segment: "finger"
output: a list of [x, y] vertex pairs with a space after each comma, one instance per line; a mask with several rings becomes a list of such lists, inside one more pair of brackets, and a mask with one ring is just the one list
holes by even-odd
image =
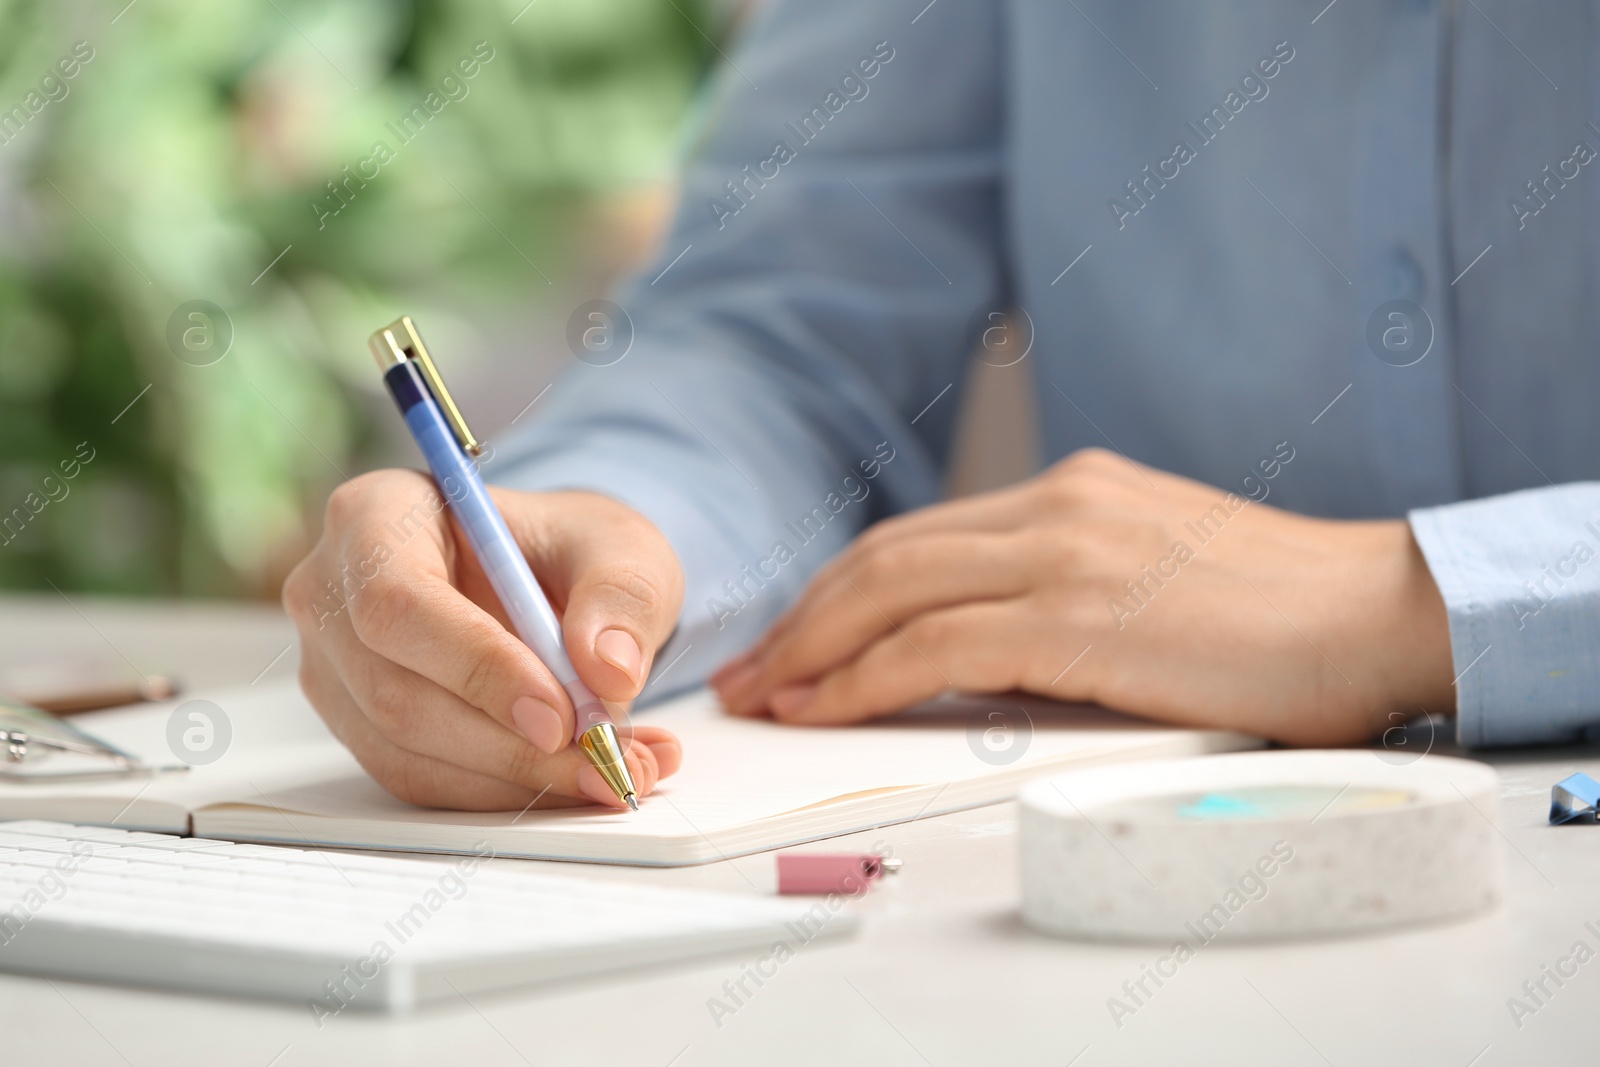
[[329, 659], [349, 695], [380, 736], [402, 749], [491, 777], [536, 789], [548, 787], [561, 795], [580, 796], [576, 774], [585, 761], [574, 747], [547, 755], [523, 736], [443, 687], [368, 648], [353, 632], [334, 632], [324, 639]]
[[[540, 806], [552, 806], [573, 795], [619, 808], [623, 803], [605, 788], [585, 790], [577, 775], [586, 765], [572, 751], [554, 759], [536, 774], [531, 767], [540, 757], [523, 741], [475, 708], [365, 647], [347, 625], [326, 626], [312, 639], [304, 612], [296, 612], [305, 650], [302, 683], [308, 696], [340, 739], [384, 787], [401, 798], [439, 806], [492, 810], [500, 797], [524, 809], [533, 798], [541, 798]], [[679, 763], [676, 738], [660, 727], [648, 727], [641, 738], [656, 745], [624, 755], [641, 795], [650, 792], [661, 774], [655, 752], [665, 753], [671, 773]], [[351, 692], [351, 683], [333, 661], [340, 660], [354, 678], [364, 671], [374, 672], [363, 691], [367, 706]], [[286, 584], [286, 601], [302, 599], [303, 574], [292, 597]], [[460, 766], [438, 756], [441, 751], [470, 765]], [[487, 765], [496, 773], [484, 774], [472, 767]], [[384, 736], [385, 727], [406, 743]], [[393, 687], [386, 697], [381, 684]], [[509, 762], [510, 772], [496, 765]], [[516, 781], [503, 781], [508, 772]]]
[[[1131, 489], [1138, 492], [1159, 486], [1170, 488], [1181, 480], [1150, 469], [1113, 452], [1090, 448], [1077, 451], [1055, 465], [1051, 470], [1012, 487], [927, 507], [881, 521], [867, 530], [842, 553], [819, 570], [813, 581], [833, 577], [856, 563], [860, 556], [915, 537], [958, 532], [1001, 532], [1020, 529], [1037, 520], [1042, 511], [1078, 513], [1087, 508], [1118, 509]], [[727, 683], [734, 675], [747, 677], [749, 665], [780, 640], [796, 625], [793, 609], [778, 619], [754, 647], [723, 666], [712, 678], [718, 683]]]
[[682, 761], [681, 743], [676, 736], [664, 728], [651, 726], [634, 726], [620, 732], [630, 740], [639, 742], [647, 746], [655, 758], [660, 778], [670, 777], [680, 769]]
[[335, 737], [350, 750], [366, 772], [396, 798], [421, 806], [472, 811], [497, 811], [569, 806], [587, 802], [587, 798], [575, 799], [542, 788], [537, 790], [454, 766], [436, 758], [404, 750], [379, 734], [313, 645], [303, 649], [301, 686]]
[[896, 632], [881, 638], [858, 657], [816, 681], [776, 691], [767, 704], [779, 721], [810, 724], [834, 724], [860, 721], [897, 712], [953, 688], [973, 692], [998, 692], [1016, 688], [1028, 669], [1025, 650], [1029, 627], [1022, 600], [960, 605], [919, 616]]
[[654, 655], [676, 626], [683, 595], [682, 569], [674, 550], [649, 520], [615, 502], [589, 493], [550, 494], [564, 505], [533, 510], [525, 506], [514, 509], [508, 520], [553, 599], [563, 606], [562, 628], [568, 654], [581, 677], [601, 699], [622, 703], [637, 696], [644, 686]]
[[[957, 533], [1003, 533], [1023, 527], [1036, 513], [1036, 504], [1028, 497], [1033, 487], [1026, 483], [1017, 487], [924, 508], [882, 521], [869, 528], [839, 555], [821, 568], [812, 578], [811, 587], [858, 567], [862, 558], [914, 538]], [[796, 627], [798, 603], [780, 616], [753, 647], [723, 666], [713, 677], [713, 682], [723, 682], [764, 655]]]
[[637, 767], [635, 782], [639, 797], [652, 793], [661, 776], [659, 766], [653, 749], [641, 742], [630, 742], [625, 754], [632, 757], [629, 763], [630, 768]]
[[[401, 664], [484, 713], [547, 753], [562, 750], [571, 738], [573, 717], [570, 700], [552, 673], [519, 638], [453, 584], [443, 548], [430, 538], [411, 537], [397, 548], [388, 546], [387, 507], [371, 506], [341, 517], [344, 524], [342, 573], [356, 572], [363, 580], [347, 594], [347, 611], [324, 628], [338, 634], [346, 625], [367, 649], [384, 659]], [[380, 556], [369, 545], [387, 546], [388, 551]]]
[[682, 745], [674, 735], [666, 734], [663, 738], [656, 740], [647, 740], [646, 743], [656, 759], [661, 778], [672, 777], [682, 768]]
[[922, 507], [875, 523], [858, 538], [852, 547], [872, 548], [879, 544], [908, 537], [943, 532], [994, 532], [1014, 529], [1033, 513], [1034, 506], [1031, 495], [1035, 487], [1030, 481], [1006, 488]]
[[754, 663], [757, 658], [760, 645], [758, 643], [733, 656], [712, 672], [708, 679], [708, 684], [720, 693], [733, 679], [746, 673], [745, 669]]
[[814, 581], [794, 609], [794, 624], [753, 662], [754, 670], [742, 677], [740, 691], [730, 685], [720, 692], [726, 706], [736, 714], [758, 711], [774, 688], [810, 679], [855, 657], [872, 643], [909, 619], [945, 607], [976, 601], [1007, 599], [1025, 592], [1029, 584], [1028, 561], [1018, 535], [960, 532], [913, 537], [857, 556], [852, 565], [840, 569], [834, 576]]
[[[347, 691], [379, 735], [401, 749], [474, 772], [529, 788], [548, 789], [559, 795], [585, 798], [614, 806], [622, 804], [575, 747], [551, 754], [541, 752], [515, 732], [421, 676], [372, 652], [350, 634], [331, 634], [332, 663]], [[659, 776], [650, 747], [642, 744], [624, 754], [641, 795], [648, 794]]]

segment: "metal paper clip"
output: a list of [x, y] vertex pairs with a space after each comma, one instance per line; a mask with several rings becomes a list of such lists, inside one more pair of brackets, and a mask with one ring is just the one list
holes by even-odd
[[0, 730], [0, 742], [5, 748], [5, 760], [9, 763], [19, 763], [35, 754], [29, 749], [44, 748], [52, 751], [71, 752], [110, 759], [121, 766], [135, 762], [120, 752], [90, 744], [84, 744], [69, 740], [32, 735], [22, 730]]
[[1549, 823], [1559, 824], [1575, 821], [1595, 823], [1600, 809], [1600, 782], [1581, 772], [1570, 776], [1552, 787]]
[[[53, 715], [9, 700], [0, 700], [0, 782], [39, 783], [90, 780], [188, 769], [186, 765], [153, 765]], [[100, 762], [99, 766], [69, 759], [63, 767], [48, 757], [56, 755], [89, 756]]]

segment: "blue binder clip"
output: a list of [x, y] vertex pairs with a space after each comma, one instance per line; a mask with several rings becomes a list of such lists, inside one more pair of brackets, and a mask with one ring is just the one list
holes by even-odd
[[1583, 773], [1575, 773], [1552, 787], [1551, 804], [1549, 818], [1550, 824], [1560, 824], [1575, 821], [1595, 823], [1600, 809], [1600, 782]]

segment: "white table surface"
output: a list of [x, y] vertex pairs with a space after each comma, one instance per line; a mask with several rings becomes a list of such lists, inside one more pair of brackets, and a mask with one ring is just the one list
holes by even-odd
[[[730, 1015], [714, 1021], [709, 1002], [756, 960], [754, 954], [445, 1004], [401, 1020], [345, 1012], [318, 1028], [309, 1009], [0, 975], [0, 1064], [150, 1065], [453, 1064], [614, 1064], [685, 1067], [701, 1064], [1270, 1064], [1480, 1064], [1593, 1063], [1600, 1034], [1600, 955], [1590, 960], [1518, 1025], [1507, 1002], [1582, 939], [1599, 954], [1600, 904], [1600, 827], [1547, 827], [1549, 786], [1575, 769], [1600, 775], [1600, 748], [1506, 752], [1491, 759], [1504, 775], [1503, 827], [1510, 900], [1501, 910], [1471, 922], [1285, 945], [1206, 945], [1134, 1015], [1115, 1025], [1106, 1003], [1160, 948], [1061, 941], [1033, 934], [1018, 922], [1014, 808], [1005, 804], [839, 839], [840, 848], [892, 847], [905, 869], [859, 904], [866, 923], [855, 939], [803, 947]], [[63, 647], [111, 646], [146, 670], [165, 670], [207, 686], [293, 673], [293, 651], [271, 664], [293, 635], [272, 609], [101, 603], [75, 600], [0, 600], [0, 646], [9, 655], [42, 655]], [[772, 858], [762, 855], [695, 868], [653, 871], [566, 864], [529, 864], [556, 873], [754, 892], [772, 885]]]

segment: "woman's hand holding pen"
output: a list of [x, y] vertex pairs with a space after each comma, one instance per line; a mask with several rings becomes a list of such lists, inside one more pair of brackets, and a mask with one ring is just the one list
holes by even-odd
[[1328, 521], [1301, 516], [1089, 449], [1011, 489], [934, 506], [880, 523], [819, 572], [801, 598], [752, 650], [728, 664], [711, 680], [730, 710], [741, 715], [768, 712], [783, 722], [837, 724], [883, 716], [952, 688], [981, 692], [1021, 690], [1065, 700], [1089, 701], [1171, 723], [1238, 730], [1299, 744], [1350, 743], [1375, 735], [1404, 716], [1453, 708], [1451, 653], [1444, 604], [1405, 521]]
[[[514, 632], [484, 573], [430, 479], [420, 472], [384, 469], [341, 485], [330, 498], [323, 537], [285, 582], [282, 601], [301, 633], [301, 685], [330, 728], [380, 784], [400, 798], [421, 805], [473, 810], [504, 810], [582, 802], [621, 803], [572, 743], [572, 705], [560, 684]], [[603, 700], [625, 704], [640, 693], [655, 653], [675, 626], [683, 593], [682, 572], [675, 553], [652, 523], [617, 501], [584, 491], [536, 494], [491, 488], [491, 494], [561, 617], [566, 649], [581, 678]], [[663, 728], [640, 726], [625, 731], [627, 762], [642, 795], [679, 768], [681, 752], [677, 739]]]

